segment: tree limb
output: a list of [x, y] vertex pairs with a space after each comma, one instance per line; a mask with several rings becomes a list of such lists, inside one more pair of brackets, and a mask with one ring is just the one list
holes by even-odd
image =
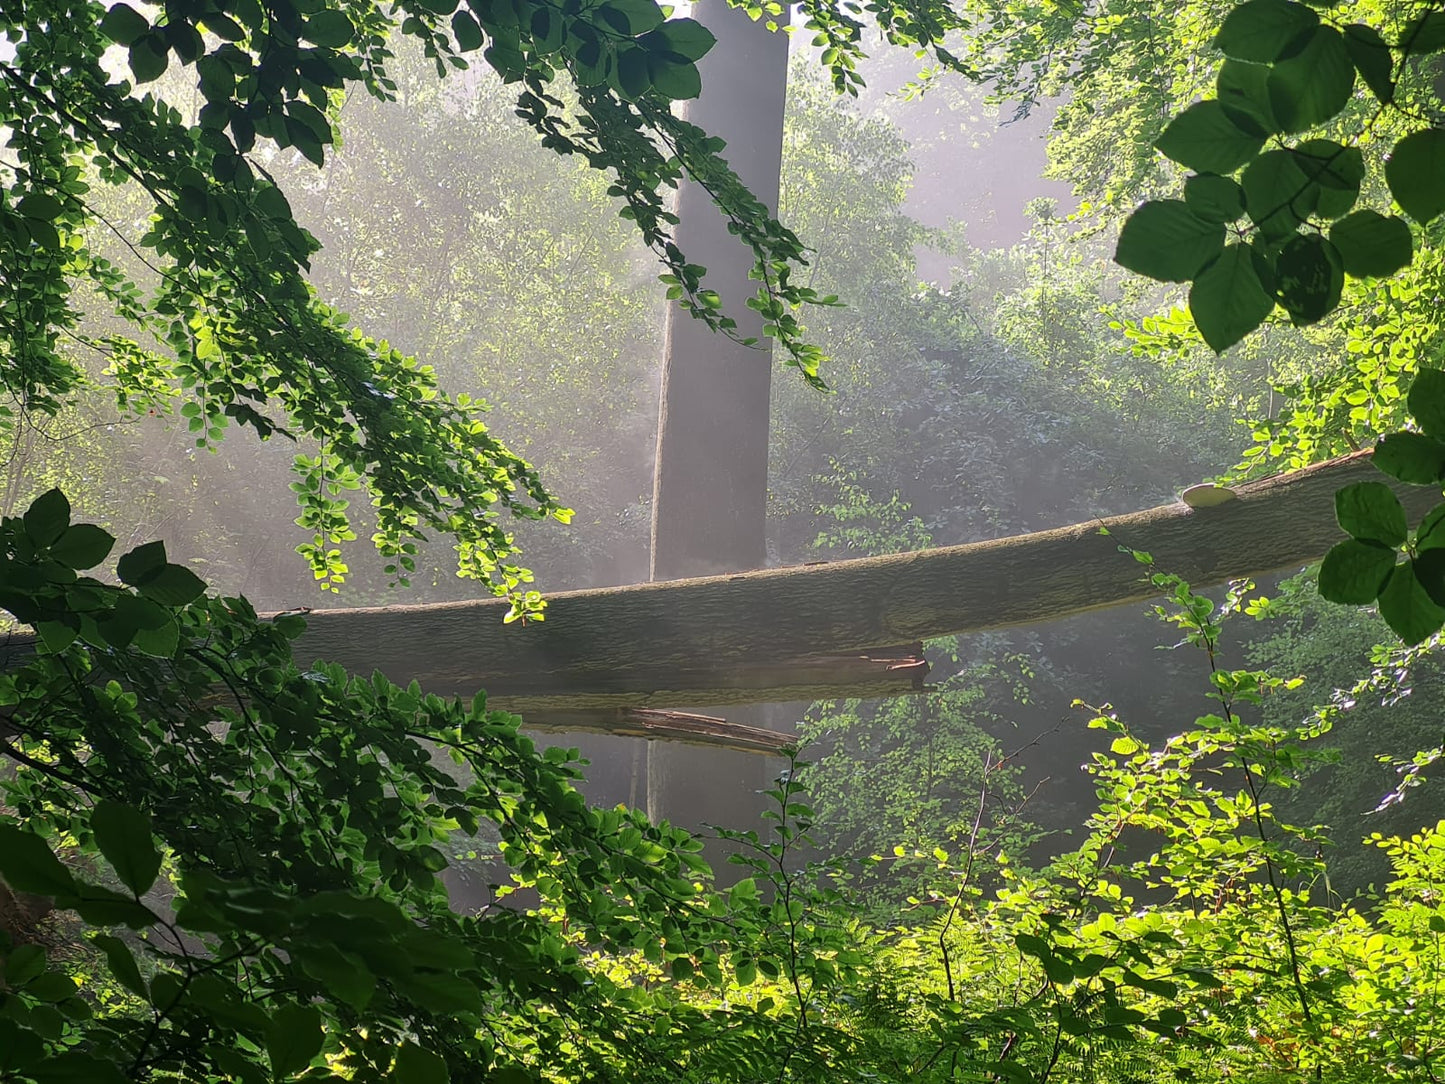
[[[1140, 566], [1118, 548], [1124, 546], [1153, 553], [1157, 569], [1177, 573], [1197, 587], [1304, 565], [1344, 537], [1334, 519], [1333, 494], [1352, 481], [1386, 480], [1363, 452], [1235, 488], [1235, 500], [1195, 510], [1178, 501], [1130, 514], [985, 542], [873, 558], [550, 595], [546, 621], [504, 625], [507, 603], [495, 600], [312, 612], [297, 648], [301, 659], [323, 658], [362, 672], [377, 668], [399, 683], [417, 679], [429, 692], [469, 694], [481, 687], [507, 709], [703, 705], [859, 695], [856, 672], [816, 662], [852, 654], [877, 659], [876, 644], [905, 644], [942, 635], [1035, 624], [1155, 596]], [[1440, 501], [1438, 490], [1393, 484], [1414, 517]], [[808, 689], [791, 679], [811, 665], [837, 683], [832, 692]], [[722, 681], [722, 675], [744, 673], [753, 679]]]

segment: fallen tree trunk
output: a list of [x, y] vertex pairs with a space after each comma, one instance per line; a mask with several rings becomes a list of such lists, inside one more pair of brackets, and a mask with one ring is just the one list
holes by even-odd
[[[516, 710], [575, 706], [696, 705], [859, 694], [841, 685], [826, 693], [792, 684], [719, 687], [693, 678], [780, 664], [779, 678], [806, 663], [809, 649], [833, 656], [943, 635], [1032, 624], [1152, 597], [1157, 593], [1120, 545], [1153, 553], [1155, 566], [1201, 586], [1297, 566], [1318, 557], [1343, 536], [1334, 519], [1333, 493], [1344, 484], [1382, 479], [1365, 452], [1238, 487], [1233, 501], [1197, 510], [1177, 502], [1135, 513], [1024, 535], [928, 551], [720, 576], [553, 594], [544, 622], [504, 625], [505, 604], [497, 600], [311, 612], [297, 654], [303, 661], [321, 657], [361, 672], [376, 668], [401, 683], [415, 679], [431, 692], [465, 694], [487, 687]], [[1413, 518], [1440, 501], [1437, 489], [1396, 485]]]
[[[429, 692], [468, 695], [486, 687], [492, 705], [536, 719], [569, 720], [569, 728], [612, 730], [610, 723], [633, 726], [624, 710], [895, 695], [919, 689], [926, 669], [916, 641], [928, 637], [1038, 623], [1155, 596], [1140, 566], [1118, 549], [1124, 546], [1153, 553], [1156, 569], [1179, 574], [1198, 587], [1297, 566], [1318, 557], [1343, 536], [1334, 519], [1333, 494], [1339, 487], [1361, 480], [1384, 480], [1364, 452], [1239, 487], [1235, 499], [1213, 508], [1191, 509], [1182, 502], [1037, 533], [916, 553], [551, 595], [547, 621], [504, 626], [505, 604], [497, 600], [309, 612], [307, 631], [296, 646], [299, 661], [326, 659], [363, 674], [376, 668], [402, 684], [416, 678]], [[1392, 484], [1414, 520], [1440, 500], [1437, 489]], [[32, 650], [30, 637], [11, 635], [5, 639], [0, 667], [22, 666]]]
[[[600, 676], [588, 674], [579, 678], [569, 672], [556, 673], [544, 684], [528, 673], [496, 673], [484, 683], [490, 706], [524, 715], [530, 721], [539, 714], [598, 712], [608, 715], [627, 708], [668, 708], [683, 704], [714, 706], [855, 697], [868, 698], [892, 696], [921, 690], [928, 668], [921, 642], [906, 646], [788, 658], [757, 659], [746, 657], [727, 662], [707, 658], [659, 667], [645, 660], [627, 670]], [[468, 679], [458, 677], [460, 692]]]
[[646, 738], [684, 744], [771, 755], [777, 755], [799, 741], [795, 735], [732, 722], [717, 717], [660, 709], [638, 709], [626, 708], [607, 713], [591, 711], [541, 711], [528, 714], [525, 719], [526, 729], [544, 732], [586, 732]]

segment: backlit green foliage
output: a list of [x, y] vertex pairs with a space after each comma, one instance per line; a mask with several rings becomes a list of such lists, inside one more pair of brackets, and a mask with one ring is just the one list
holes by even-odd
[[[10, 150], [0, 200], [0, 255], [6, 268], [0, 317], [0, 380], [24, 413], [54, 414], [83, 383], [73, 344], [100, 353], [123, 411], [166, 411], [176, 404], [199, 447], [211, 447], [231, 422], [301, 443], [295, 488], [311, 540], [300, 548], [317, 579], [335, 588], [349, 573], [341, 548], [356, 537], [349, 502], [359, 493], [371, 503], [375, 544], [398, 581], [415, 571], [416, 544], [433, 531], [456, 542], [460, 570], [513, 599], [515, 616], [538, 615], [541, 603], [496, 512], [527, 518], [568, 518], [531, 466], [488, 432], [478, 400], [444, 394], [431, 370], [360, 330], [316, 293], [306, 278], [317, 242], [297, 221], [267, 162], [286, 149], [322, 167], [339, 137], [333, 123], [345, 94], [365, 91], [385, 100], [398, 92], [389, 70], [396, 35], [419, 41], [441, 77], [481, 60], [517, 87], [516, 111], [554, 152], [578, 155], [611, 179], [609, 193], [664, 265], [669, 290], [684, 307], [722, 332], [732, 323], [703, 301], [702, 272], [673, 242], [666, 194], [687, 174], [705, 185], [757, 261], [760, 309], [787, 362], [816, 384], [821, 352], [803, 339], [797, 307], [820, 298], [790, 277], [806, 260], [803, 245], [742, 187], [718, 153], [722, 145], [672, 113], [672, 102], [698, 94], [697, 62], [714, 43], [708, 30], [647, 0], [561, 6], [529, 0], [319, 4], [290, 0], [106, 5], [88, 0], [47, 0], [0, 14], [7, 51], [0, 63], [0, 114]], [[862, 26], [843, 11], [821, 3], [809, 8], [809, 26], [832, 43], [826, 58], [842, 88], [853, 84]], [[875, 13], [886, 34], [897, 43], [929, 47], [953, 25], [938, 0], [920, 0]], [[111, 185], [133, 186], [144, 194], [139, 231], [104, 216], [93, 191]], [[118, 233], [133, 258], [118, 263], [96, 251], [96, 230]], [[170, 69], [184, 69], [190, 94], [157, 93], [154, 86]], [[113, 320], [104, 332], [81, 320], [89, 294]]]
[[[1317, 323], [1339, 306], [1346, 278], [1386, 278], [1412, 262], [1416, 240], [1407, 221], [1369, 206], [1383, 181], [1396, 205], [1420, 227], [1427, 227], [1445, 208], [1445, 135], [1418, 107], [1433, 94], [1431, 56], [1445, 45], [1434, 30], [1440, 15], [1423, 2], [1367, 15], [1371, 22], [1352, 22], [1336, 8], [1278, 0], [1247, 0], [1228, 11], [1212, 42], [1225, 59], [1218, 67], [1214, 95], [1178, 113], [1154, 143], [1161, 154], [1193, 173], [1185, 181], [1186, 200], [1150, 200], [1126, 221], [1115, 252], [1119, 264], [1154, 279], [1191, 283], [1190, 311], [1206, 343], [1221, 353], [1260, 326], [1278, 306], [1296, 326]], [[1404, 129], [1388, 144], [1380, 139], [1397, 125]]]

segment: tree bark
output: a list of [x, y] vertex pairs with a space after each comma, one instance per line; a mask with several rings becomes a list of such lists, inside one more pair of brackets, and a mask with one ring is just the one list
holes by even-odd
[[680, 703], [730, 705], [804, 701], [844, 697], [872, 698], [919, 691], [929, 667], [922, 655], [922, 644], [849, 653], [816, 654], [799, 657], [732, 660], [716, 663], [703, 658], [684, 668], [655, 669], [645, 666], [622, 677], [623, 686], [601, 689], [593, 682], [571, 684], [563, 674], [543, 688], [529, 675], [501, 675], [487, 685], [488, 705], [528, 717], [563, 712], [614, 712], [620, 709], [674, 707]]
[[[1143, 568], [1118, 548], [1123, 545], [1153, 554], [1156, 570], [1177, 573], [1199, 587], [1305, 564], [1345, 537], [1334, 520], [1333, 493], [1344, 484], [1383, 479], [1364, 452], [1239, 487], [1235, 501], [1195, 511], [1179, 501], [1136, 513], [980, 543], [857, 560], [550, 595], [546, 621], [504, 626], [505, 603], [495, 600], [402, 607], [313, 611], [297, 651], [301, 659], [325, 658], [364, 673], [375, 667], [400, 682], [417, 679], [431, 692], [469, 694], [483, 687], [514, 696], [678, 693], [670, 708], [704, 704], [719, 691], [678, 689], [678, 676], [702, 669], [715, 672], [820, 654], [836, 655], [945, 635], [1034, 624], [1156, 596]], [[1439, 490], [1393, 484], [1415, 519], [1440, 501]], [[760, 702], [785, 699], [756, 686], [744, 694]]]
[[[675, 239], [691, 261], [706, 267], [705, 285], [719, 294], [722, 311], [736, 322], [735, 335], [758, 343], [747, 347], [675, 307], [668, 308], [661, 391], [651, 541], [651, 580], [665, 580], [756, 568], [764, 564], [771, 367], [771, 342], [763, 336], [761, 316], [746, 305], [759, 286], [750, 276], [756, 257], [733, 234], [706, 190], [687, 179], [679, 186]], [[786, 32], [770, 30], [724, 0], [697, 0], [689, 14], [713, 32], [718, 42], [698, 64], [704, 92], [688, 106], [687, 120], [727, 143], [721, 155], [755, 197], [775, 215], [778, 205], [789, 42]]]
[[[736, 322], [735, 335], [758, 342], [746, 347], [674, 307], [668, 312], [656, 458], [651, 547], [651, 580], [665, 580], [759, 567], [764, 563], [771, 366], [771, 347], [762, 332], [762, 318], [745, 304], [759, 285], [748, 277], [756, 258], [733, 234], [705, 189], [685, 180], [678, 192], [676, 240], [691, 261], [706, 267], [705, 285], [719, 294], [722, 312]], [[777, 214], [790, 38], [723, 0], [697, 0], [689, 13], [715, 34], [716, 44], [699, 63], [703, 94], [688, 106], [687, 119], [727, 144], [722, 153], [736, 175], [771, 213]], [[653, 743], [648, 746], [647, 812], [654, 818], [693, 823], [730, 820], [739, 794], [759, 789], [757, 760]]]
[[668, 710], [623, 708], [608, 713], [587, 711], [535, 712], [527, 716], [527, 729], [545, 732], [596, 733], [658, 740], [716, 750], [720, 749], [751, 754], [779, 755], [797, 740], [792, 735], [732, 722], [716, 717]]

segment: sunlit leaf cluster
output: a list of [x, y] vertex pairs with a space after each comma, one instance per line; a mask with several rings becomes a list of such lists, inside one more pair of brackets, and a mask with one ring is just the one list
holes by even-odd
[[[1346, 278], [1387, 277], [1412, 262], [1415, 238], [1406, 219], [1358, 203], [1371, 176], [1364, 149], [1376, 150], [1368, 136], [1383, 114], [1404, 115], [1411, 130], [1395, 142], [1383, 164], [1383, 179], [1399, 208], [1423, 227], [1445, 209], [1445, 185], [1439, 165], [1445, 150], [1445, 132], [1426, 123], [1396, 95], [1399, 81], [1419, 68], [1419, 58], [1445, 47], [1430, 28], [1435, 14], [1422, 4], [1388, 26], [1337, 22], [1333, 13], [1290, 0], [1248, 0], [1229, 11], [1213, 42], [1224, 58], [1215, 79], [1215, 95], [1188, 107], [1171, 121], [1154, 144], [1162, 154], [1192, 172], [1185, 180], [1183, 198], [1145, 202], [1125, 223], [1115, 254], [1119, 264], [1157, 280], [1190, 283], [1190, 310], [1207, 344], [1221, 352], [1260, 326], [1278, 306], [1296, 326], [1317, 323], [1338, 307]], [[1359, 93], [1370, 102], [1346, 141], [1310, 135], [1350, 108]]]

